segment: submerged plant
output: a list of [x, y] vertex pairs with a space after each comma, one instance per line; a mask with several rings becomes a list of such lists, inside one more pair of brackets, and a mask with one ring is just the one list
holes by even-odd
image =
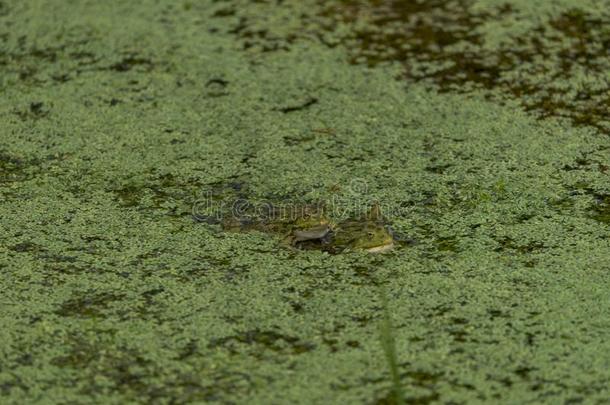
[[379, 292], [383, 315], [380, 325], [380, 339], [385, 356], [389, 367], [392, 380], [392, 390], [394, 400], [394, 404], [400, 405], [404, 405], [404, 394], [402, 388], [398, 366], [398, 360], [396, 351], [395, 342], [389, 308], [387, 295], [383, 284], [379, 284]]

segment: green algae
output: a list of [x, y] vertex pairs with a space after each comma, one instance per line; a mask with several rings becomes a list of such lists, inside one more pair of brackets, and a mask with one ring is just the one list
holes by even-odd
[[363, 63], [369, 66], [398, 62], [404, 66], [400, 79], [434, 84], [438, 91], [467, 93], [475, 89], [488, 89], [487, 97], [503, 100], [518, 98], [524, 107], [542, 117], [569, 117], [574, 124], [593, 127], [608, 134], [607, 111], [609, 107], [607, 95], [608, 72], [607, 53], [609, 37], [607, 8], [601, 0], [584, 5], [567, 2], [559, 8], [544, 4], [532, 6], [522, 2], [430, 1], [371, 1], [345, 0], [322, 3], [318, 21], [308, 11], [301, 14], [303, 26], [318, 27], [318, 31], [303, 30], [299, 32], [287, 23], [282, 30], [273, 26], [264, 28], [256, 12], [267, 13], [269, 5], [265, 1], [252, 8], [239, 9], [232, 5], [218, 11], [216, 17], [225, 19], [231, 17], [238, 22], [229, 32], [241, 39], [245, 50], [253, 48], [263, 52], [275, 52], [286, 49], [301, 36], [308, 37], [315, 36], [332, 49], [342, 42], [351, 50], [351, 63]]
[[519, 27], [520, 9], [507, 2], [493, 7], [473, 7], [472, 1], [386, 1], [343, 1], [330, 3], [322, 15], [354, 26], [354, 30], [345, 36], [344, 40], [353, 50], [352, 63], [364, 63], [373, 66], [386, 62], [399, 62], [405, 66], [404, 80], [432, 82], [439, 91], [468, 92], [477, 89], [493, 90], [489, 96], [503, 93], [519, 99], [527, 110], [535, 111], [541, 117], [555, 116], [568, 117], [576, 124], [593, 127], [608, 135], [607, 113], [610, 106], [608, 95], [608, 46], [610, 42], [607, 13], [602, 16], [574, 7], [548, 17], [547, 21], [518, 36], [506, 36], [494, 47], [487, 37], [494, 34], [487, 27], [497, 30], [499, 25]]
[[[227, 2], [0, 2], [0, 110], [4, 135], [0, 136], [0, 288], [2, 292], [0, 394], [3, 403], [392, 403], [392, 381], [376, 327], [383, 314], [376, 291], [380, 282], [386, 285], [393, 323], [396, 368], [406, 393], [405, 403], [541, 403], [605, 401], [608, 395], [608, 203], [607, 81], [605, 10], [595, 11], [595, 2], [533, 5], [529, 2], [403, 2], [404, 10], [396, 10], [400, 2], [249, 2], [236, 0]], [[362, 210], [379, 200], [395, 233], [413, 241], [386, 255], [284, 249], [266, 234], [221, 232], [191, 220], [192, 208], [209, 188], [214, 201], [230, 199], [328, 201], [338, 198]], [[352, 46], [357, 38], [367, 39], [365, 59], [361, 46]], [[420, 22], [395, 28], [411, 15]], [[403, 40], [415, 48], [395, 52]], [[385, 20], [388, 33], [370, 24]]]

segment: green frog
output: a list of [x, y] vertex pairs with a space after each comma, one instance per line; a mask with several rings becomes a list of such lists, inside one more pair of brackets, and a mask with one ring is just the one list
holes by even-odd
[[395, 246], [393, 236], [384, 222], [378, 204], [374, 204], [372, 208], [365, 214], [357, 218], [350, 218], [338, 223], [333, 222], [325, 215], [323, 207], [315, 206], [298, 206], [286, 211], [278, 208], [272, 207], [269, 213], [262, 218], [229, 218], [222, 221], [222, 226], [225, 231], [250, 231], [254, 230], [281, 236], [282, 245], [295, 249], [326, 251], [330, 253], [339, 253], [350, 250], [374, 253], [383, 253], [392, 250]]
[[375, 203], [368, 212], [357, 218], [352, 219], [348, 219], [338, 224], [335, 229], [335, 234], [333, 240], [333, 245], [334, 249], [364, 251], [371, 253], [383, 253], [392, 250], [395, 246], [393, 237], [389, 229], [384, 222], [379, 205]]

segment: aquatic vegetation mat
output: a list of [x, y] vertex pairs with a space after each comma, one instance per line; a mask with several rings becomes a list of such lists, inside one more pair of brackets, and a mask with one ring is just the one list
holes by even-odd
[[[0, 403], [308, 403], [422, 404], [431, 403], [608, 403], [610, 380], [610, 242], [609, 3], [601, 0], [544, 2], [487, 0], [417, 1], [279, 1], [215, 0], [69, 2], [0, 0], [0, 342]], [[287, 207], [288, 219], [275, 215], [277, 207]]]

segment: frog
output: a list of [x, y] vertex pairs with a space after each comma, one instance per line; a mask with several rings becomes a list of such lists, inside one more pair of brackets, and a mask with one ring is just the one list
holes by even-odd
[[364, 251], [370, 253], [383, 253], [391, 251], [395, 246], [394, 239], [390, 229], [384, 222], [379, 205], [375, 203], [368, 212], [356, 218], [349, 218], [336, 226], [333, 244], [336, 249], [345, 250]]
[[[304, 244], [311, 245], [328, 243], [334, 227], [334, 223], [325, 214], [323, 207], [312, 208], [307, 206], [293, 210], [293, 220], [283, 236], [282, 243], [287, 246], [294, 248], [304, 246]], [[294, 212], [298, 213], [295, 217]]]
[[338, 248], [343, 248], [358, 251], [365, 251], [371, 253], [384, 253], [390, 251], [394, 248], [394, 240], [387, 228], [381, 225], [377, 224], [364, 223], [356, 221], [346, 221], [336, 233], [333, 243]]
[[239, 232], [258, 231], [279, 236], [283, 245], [296, 247], [301, 242], [321, 240], [327, 236], [331, 231], [332, 227], [330, 219], [324, 214], [324, 210], [320, 207], [309, 205], [302, 205], [286, 207], [268, 205], [263, 215], [255, 216], [243, 216], [239, 217], [231, 216], [227, 217], [220, 222], [224, 231], [235, 232]]
[[292, 231], [291, 246], [297, 246], [303, 249], [317, 249], [333, 253], [338, 253], [349, 250], [356, 251], [364, 251], [370, 253], [383, 253], [391, 251], [395, 245], [391, 230], [384, 222], [379, 205], [375, 203], [368, 212], [355, 218], [349, 218], [337, 224], [325, 217], [315, 217], [303, 222], [297, 222], [297, 227]]
[[222, 221], [222, 228], [226, 231], [258, 231], [279, 236], [282, 246], [295, 250], [319, 250], [334, 254], [346, 251], [362, 251], [370, 253], [383, 253], [391, 251], [395, 246], [394, 239], [390, 229], [385, 223], [378, 204], [374, 204], [369, 211], [358, 217], [353, 217], [337, 223], [327, 216], [324, 207], [305, 205], [288, 208], [271, 207], [267, 214], [259, 218], [246, 217], [240, 218], [231, 217]]

